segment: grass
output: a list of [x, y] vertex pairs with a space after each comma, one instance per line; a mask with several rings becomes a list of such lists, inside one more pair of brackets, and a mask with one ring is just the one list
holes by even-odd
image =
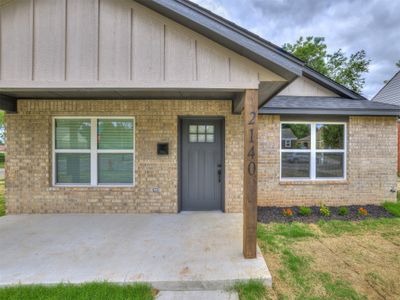
[[4, 168], [5, 158], [5, 154], [4, 152], [0, 152], [0, 168]]
[[155, 293], [150, 286], [143, 284], [120, 285], [108, 283], [88, 283], [83, 285], [61, 284], [53, 286], [31, 285], [0, 288], [0, 299], [17, 300], [54, 300], [63, 299], [86, 300], [108, 299], [119, 300], [151, 300], [155, 298]]
[[388, 212], [397, 217], [400, 217], [400, 202], [385, 202], [383, 205], [383, 206]]
[[[400, 299], [400, 287], [397, 281], [400, 276], [400, 218], [383, 218], [381, 219], [368, 219], [357, 222], [341, 221], [322, 221], [316, 224], [304, 224], [295, 222], [287, 224], [259, 224], [257, 232], [259, 245], [264, 255], [273, 277], [273, 289], [267, 289], [265, 299], [363, 299]], [[256, 299], [258, 298], [245, 297], [246, 293], [240, 299]]]
[[336, 220], [328, 221], [319, 221], [317, 224], [320, 230], [324, 233], [328, 235], [335, 235], [339, 236], [343, 234], [350, 234], [355, 235], [375, 233], [390, 228], [399, 230], [400, 223], [400, 219], [396, 218], [380, 218], [376, 219], [366, 219], [359, 222], [340, 221]]
[[255, 280], [251, 280], [249, 281], [236, 283], [233, 288], [233, 290], [237, 292], [240, 300], [259, 300], [268, 299], [268, 295], [267, 290], [265, 286], [261, 281]]
[[4, 188], [4, 180], [0, 180], [0, 217], [5, 215], [5, 205]]

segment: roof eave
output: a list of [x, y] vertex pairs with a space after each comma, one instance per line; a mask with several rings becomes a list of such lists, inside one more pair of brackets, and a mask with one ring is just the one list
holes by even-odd
[[400, 117], [400, 110], [395, 111], [391, 110], [363, 109], [301, 109], [279, 108], [262, 108], [259, 113], [263, 115], [307, 115], [331, 115], [354, 116], [389, 116]]
[[304, 77], [311, 79], [316, 82], [330, 90], [334, 91], [340, 96], [344, 97], [348, 97], [352, 99], [361, 100], [367, 100], [364, 96], [360, 95], [359, 94], [332, 80], [326, 76], [306, 66], [305, 65], [303, 72]]

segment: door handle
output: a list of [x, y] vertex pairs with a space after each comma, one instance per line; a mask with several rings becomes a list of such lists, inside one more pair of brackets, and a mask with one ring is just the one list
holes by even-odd
[[222, 171], [221, 169], [218, 169], [218, 182], [221, 183], [221, 179]]

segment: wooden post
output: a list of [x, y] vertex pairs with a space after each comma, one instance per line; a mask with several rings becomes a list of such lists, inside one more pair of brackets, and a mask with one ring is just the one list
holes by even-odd
[[243, 194], [243, 254], [246, 259], [256, 258], [256, 249], [257, 241], [256, 237], [257, 223], [257, 184], [258, 162], [258, 127], [257, 123], [258, 111], [258, 90], [246, 90], [244, 97], [244, 171]]

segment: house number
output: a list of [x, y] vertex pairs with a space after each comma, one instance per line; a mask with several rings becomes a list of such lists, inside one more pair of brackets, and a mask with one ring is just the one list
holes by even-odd
[[[247, 167], [248, 174], [253, 177], [256, 173], [256, 165], [254, 161], [256, 154], [254, 143], [254, 128], [250, 128], [249, 130], [250, 136], [250, 141], [249, 141], [252, 145], [247, 155], [250, 159], [250, 160]], [[248, 124], [249, 125], [251, 126], [252, 124], [254, 127], [255, 123], [257, 114], [256, 112], [250, 112], [251, 119], [250, 120]]]

